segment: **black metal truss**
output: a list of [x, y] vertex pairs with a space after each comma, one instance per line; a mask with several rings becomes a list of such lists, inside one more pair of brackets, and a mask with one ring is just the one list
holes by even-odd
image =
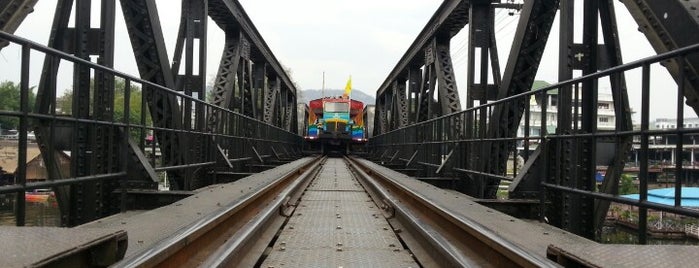
[[276, 77], [271, 80], [271, 84], [269, 88], [266, 88], [264, 95], [264, 122], [270, 124], [275, 124], [277, 116], [274, 115], [278, 114], [275, 111], [278, 105], [276, 105], [280, 89], [280, 78]]
[[[610, 66], [617, 66], [623, 64], [620, 44], [613, 1], [609, 0], [601, 4], [599, 9], [602, 28], [607, 57]], [[600, 188], [600, 192], [612, 194], [618, 194], [618, 181], [620, 181], [624, 166], [632, 147], [632, 136], [627, 136], [616, 140], [615, 145], [614, 156], [608, 165], [604, 180]], [[623, 74], [619, 74], [611, 76], [611, 85], [616, 121], [616, 129], [622, 131], [633, 130], [633, 125], [625, 77]], [[595, 230], [598, 234], [601, 229], [609, 207], [609, 202], [600, 200], [595, 202], [594, 217]]]
[[[35, 111], [45, 114], [55, 114], [56, 84], [56, 77], [58, 72], [59, 60], [51, 57], [47, 57], [44, 62], [43, 69], [38, 87]], [[55, 158], [56, 152], [62, 148], [56, 148], [54, 140], [55, 132], [55, 127], [47, 120], [38, 120], [35, 132], [37, 140], [44, 162], [47, 168], [48, 177], [58, 179], [63, 177], [61, 173], [57, 162]], [[65, 50], [65, 36], [73, 4], [73, 0], [59, 0], [56, 4], [56, 9], [51, 32], [48, 42], [48, 46], [61, 50]], [[54, 189], [58, 202], [59, 208], [61, 212], [61, 219], [62, 225], [69, 225], [72, 221], [70, 211], [72, 206], [70, 200], [70, 187], [59, 187]], [[63, 149], [69, 149], [66, 145]]]
[[441, 40], [441, 38], [436, 38], [433, 42], [433, 51], [435, 54], [435, 70], [437, 74], [438, 91], [439, 93], [438, 100], [441, 107], [439, 116], [456, 112], [461, 111], [461, 107], [452, 65], [449, 46], [449, 40]]
[[[424, 121], [438, 115], [460, 110], [457, 91], [454, 83], [448, 44], [449, 39], [458, 33], [468, 22], [468, 1], [453, 0], [443, 2], [439, 8], [397, 64], [377, 91], [377, 100], [376, 107], [378, 116], [375, 122], [374, 134], [381, 134], [392, 129], [390, 122], [383, 122], [389, 118], [394, 121], [397, 115], [404, 115], [404, 109], [408, 111], [408, 123]], [[407, 108], [402, 107], [402, 99], [398, 98], [399, 103], [387, 100], [382, 96], [389, 95], [393, 98], [401, 97], [394, 92], [394, 83], [408, 80], [408, 93], [400, 95], [405, 95]], [[433, 103], [432, 98], [436, 90], [440, 91], [438, 103]], [[405, 121], [399, 121], [396, 125], [401, 125]], [[382, 105], [394, 105], [386, 108]], [[437, 104], [444, 107], [437, 108]]]
[[[511, 198], [539, 198], [539, 186], [542, 178], [546, 178], [547, 182], [579, 189], [591, 190], [593, 186], [594, 171], [599, 162], [594, 159], [609, 159], [607, 173], [599, 191], [616, 195], [619, 179], [631, 147], [631, 136], [622, 136], [613, 140], [589, 139], [559, 139], [540, 146], [529, 160], [511, 188]], [[587, 37], [582, 44], [574, 44], [573, 1], [561, 1], [561, 25], [559, 71], [559, 81], [572, 79], [573, 69], [581, 69], [587, 74], [622, 64], [621, 55], [612, 1], [601, 1], [599, 6], [591, 2], [586, 2], [584, 29]], [[552, 192], [547, 194], [550, 204], [546, 213], [550, 223], [580, 235], [592, 238], [603, 221], [610, 203], [603, 201], [596, 201], [568, 193]], [[556, 135], [566, 135], [577, 133], [596, 133], [596, 85], [592, 83], [583, 83], [582, 112], [576, 116], [581, 118], [583, 123], [579, 129], [573, 129], [574, 124], [573, 116], [574, 92], [570, 86], [561, 88], [558, 95], [558, 113]], [[623, 74], [610, 75], [616, 120], [616, 131], [632, 131], [631, 116], [625, 82]], [[597, 35], [598, 13], [601, 20], [604, 39], [604, 45], [597, 46]], [[596, 152], [596, 148], [613, 142], [612, 156], [604, 155], [604, 151]], [[555, 165], [546, 165], [547, 162]]]
[[393, 113], [392, 118], [394, 118], [393, 122], [395, 122], [394, 130], [395, 129], [404, 127], [408, 125], [408, 101], [406, 93], [405, 81], [395, 81], [393, 87], [393, 98], [392, 102], [393, 106], [392, 109]]
[[[264, 65], [266, 69], [266, 74], [268, 78], [268, 83], [273, 83], [275, 79], [279, 82], [271, 86], [276, 93], [277, 97], [270, 98], [270, 93], [265, 92], [258, 95], [264, 94], [264, 106], [261, 110], [265, 110], [264, 115], [255, 115], [256, 118], [265, 118], [265, 122], [276, 122], [273, 124], [289, 131], [294, 131], [292, 121], [290, 117], [294, 115], [293, 108], [289, 110], [288, 106], [295, 107], [297, 102], [295, 85], [286, 73], [283, 67], [278, 61], [260, 35], [239, 3], [233, 0], [214, 0], [209, 2], [209, 15], [225, 32], [234, 31], [239, 31], [245, 38], [249, 44], [252, 62], [249, 62], [254, 69], [256, 65]], [[247, 104], [243, 100], [239, 100], [240, 105], [246, 104], [250, 110], [249, 115], [253, 115], [255, 110], [261, 109], [256, 107], [256, 103], [259, 103], [255, 97], [259, 93], [252, 91], [246, 93], [248, 97], [238, 96], [243, 99], [248, 98]], [[247, 88], [252, 90], [253, 86], [253, 81], [264, 78], [254, 77], [254, 72], [253, 77], [248, 79], [247, 84]], [[269, 104], [277, 106], [273, 108], [267, 106]], [[283, 97], [288, 96], [286, 104]], [[266, 114], [273, 111], [274, 115]], [[250, 68], [248, 72], [252, 72]], [[275, 101], [271, 103], [268, 101]]]
[[[0, 30], [9, 33], [14, 33], [26, 16], [33, 11], [34, 6], [38, 0], [8, 0], [0, 2]], [[0, 49], [1, 49], [9, 44], [7, 40], [0, 40]]]
[[[657, 53], [661, 53], [699, 43], [699, 35], [695, 34], [699, 31], [699, 3], [695, 1], [663, 1], [641, 0], [622, 0], [625, 5], [639, 26], [639, 30], [645, 35]], [[684, 69], [680, 69], [680, 63], [675, 58], [663, 64], [678, 84], [681, 77], [686, 78], [683, 82], [685, 86], [684, 93], [686, 103], [694, 109], [695, 113], [699, 114], [699, 56], [692, 55], [685, 58]]]
[[[154, 0], [121, 0], [121, 6], [140, 75], [142, 79], [170, 88], [175, 88], [175, 82], [166, 52], [164, 41], [156, 6]], [[183, 121], [180, 106], [175, 96], [149, 87], [144, 84], [143, 93], [147, 100], [148, 106], [154, 126], [163, 129], [182, 129]], [[156, 130], [155, 135], [161, 148], [163, 162], [169, 165], [178, 165], [186, 163], [184, 153], [177, 148], [185, 148], [180, 134], [168, 131]], [[181, 189], [185, 186], [186, 176], [180, 171], [175, 170], [167, 172], [173, 189]]]
[[[234, 97], [234, 83], [240, 61], [241, 55], [240, 43], [244, 40], [239, 32], [226, 32], [226, 39], [218, 71], [214, 83], [212, 91], [212, 98], [209, 102], [213, 105], [226, 108], [230, 107]], [[207, 131], [216, 131], [221, 130], [219, 124], [223, 113], [219, 110], [214, 110], [209, 117]]]
[[[524, 2], [511, 51], [497, 98], [500, 99], [529, 91], [533, 83], [554, 18], [558, 8], [559, 0], [551, 1], [536, 0]], [[514, 137], [527, 103], [520, 99], [518, 102], [495, 106], [489, 120], [487, 138], [501, 138]], [[504, 174], [506, 167], [506, 162], [513, 146], [513, 142], [485, 142], [482, 154], [486, 156], [482, 158], [479, 170], [494, 174]], [[482, 192], [477, 196], [487, 198], [495, 198], [499, 181], [498, 179], [486, 179], [485, 187], [481, 188]]]

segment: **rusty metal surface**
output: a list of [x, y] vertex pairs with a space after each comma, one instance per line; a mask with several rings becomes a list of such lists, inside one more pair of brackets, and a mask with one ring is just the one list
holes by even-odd
[[173, 204], [128, 217], [119, 216], [106, 218], [77, 227], [83, 229], [125, 229], [129, 235], [129, 243], [126, 257], [150, 248], [157, 242], [175, 233], [180, 229], [211, 213], [215, 212], [222, 207], [242, 199], [274, 181], [286, 173], [299, 168], [304, 164], [312, 160], [312, 158], [305, 158], [256, 174], [231, 183], [214, 185], [197, 190], [195, 195], [181, 200]]
[[381, 213], [351, 174], [341, 159], [328, 159], [318, 177], [307, 190], [295, 212], [281, 233], [270, 253], [261, 267], [419, 267], [410, 254], [402, 245]]
[[[91, 230], [80, 230], [73, 228], [45, 227], [18, 227], [0, 226], [0, 267], [25, 267], [53, 263], [57, 260], [70, 258], [80, 253], [85, 250], [94, 250], [95, 247], [101, 246], [101, 243], [111, 239], [124, 239], [124, 234], [120, 231], [113, 231], [93, 229]], [[114, 255], [115, 252], [105, 252], [104, 255]], [[96, 252], [109, 249], [100, 249]]]

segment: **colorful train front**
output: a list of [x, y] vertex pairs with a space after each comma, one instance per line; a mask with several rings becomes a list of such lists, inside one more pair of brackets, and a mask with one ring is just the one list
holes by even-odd
[[352, 143], [362, 143], [366, 141], [364, 127], [364, 105], [362, 102], [341, 97], [328, 97], [310, 101], [309, 106], [309, 110], [307, 140], [317, 142], [323, 145], [342, 146]]

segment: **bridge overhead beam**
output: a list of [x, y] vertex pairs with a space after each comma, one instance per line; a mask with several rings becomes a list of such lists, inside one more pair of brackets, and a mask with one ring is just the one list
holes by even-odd
[[[9, 0], [7, 1], [2, 1], [0, 4], [0, 31], [2, 31], [10, 33], [14, 33], [21, 23], [26, 17], [29, 13], [33, 12], [33, 8], [38, 0]], [[0, 40], [0, 49], [1, 49], [9, 44], [9, 42], [5, 40]]]
[[[279, 95], [288, 97], [285, 99], [280, 99], [281, 109], [267, 109], [264, 113], [271, 112], [277, 113], [271, 116], [266, 114], [262, 116], [254, 116], [262, 118], [276, 118], [280, 121], [276, 125], [289, 131], [294, 131], [291, 117], [295, 114], [293, 111], [297, 102], [296, 87], [284, 68], [275, 57], [238, 1], [234, 0], [213, 0], [209, 2], [209, 9], [208, 14], [213, 20], [224, 32], [235, 31], [239, 31], [249, 44], [251, 69], [258, 65], [263, 65], [267, 67], [266, 74], [268, 81], [273, 81], [278, 78], [279, 82], [277, 86], [279, 90]], [[250, 111], [249, 115], [254, 115], [254, 96], [259, 93], [253, 91], [253, 81], [265, 78], [254, 77], [258, 74], [264, 73], [252, 72], [250, 68], [248, 72], [252, 74], [247, 77], [247, 89], [252, 91], [245, 93], [248, 102], [240, 100], [241, 105], [245, 105]], [[265, 105], [268, 99], [265, 93]]]
[[[384, 100], [384, 95], [389, 95], [393, 98], [405, 96], [408, 114], [407, 122], [411, 123], [423, 121], [441, 115], [450, 113], [461, 109], [456, 88], [449, 50], [449, 40], [461, 30], [468, 22], [469, 1], [461, 0], [443, 1], [438, 9], [382, 84], [377, 91], [377, 105], [378, 115], [385, 114], [385, 116], [378, 116], [374, 130], [377, 135], [393, 129], [388, 122], [381, 122], [389, 118], [388, 114], [394, 113], [404, 117], [406, 108], [398, 106], [403, 104], [402, 99], [396, 99], [398, 103]], [[408, 92], [396, 94], [394, 85], [397, 83], [403, 85], [408, 80]], [[432, 98], [437, 91], [439, 96], [437, 102], [433, 104]], [[396, 125], [403, 125], [406, 121], [400, 120]], [[391, 120], [398, 120], [398, 118], [391, 116]], [[386, 107], [381, 105], [393, 105]]]
[[[699, 43], [699, 35], [695, 34], [699, 29], [699, 3], [695, 1], [669, 1], [635, 0], [621, 0], [639, 26], [638, 30], [646, 36], [652, 46], [658, 54]], [[683, 58], [685, 62], [682, 66], [677, 59], [673, 59], [664, 64], [676, 82], [680, 84], [680, 78], [684, 77], [685, 88], [683, 91], [687, 104], [694, 109], [695, 113], [699, 115], [699, 56], [694, 55]]]

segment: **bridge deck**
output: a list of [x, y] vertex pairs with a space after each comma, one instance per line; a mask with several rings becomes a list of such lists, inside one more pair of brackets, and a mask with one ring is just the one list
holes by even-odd
[[90, 229], [95, 228], [113, 230], [125, 230], [129, 235], [126, 257], [148, 249], [158, 242], [172, 235], [178, 231], [194, 223], [201, 218], [246, 197], [284, 174], [297, 169], [304, 164], [312, 160], [311, 158], [305, 158], [250, 176], [232, 183], [212, 185], [198, 190], [196, 194], [170, 205], [141, 213], [136, 212], [120, 214], [76, 227], [80, 229]]
[[289, 220], [276, 242], [272, 251], [261, 267], [313, 267], [418, 267], [418, 265], [403, 247], [390, 226], [360, 184], [350, 173], [348, 168], [341, 159], [328, 159], [319, 174], [306, 191], [294, 214]]

